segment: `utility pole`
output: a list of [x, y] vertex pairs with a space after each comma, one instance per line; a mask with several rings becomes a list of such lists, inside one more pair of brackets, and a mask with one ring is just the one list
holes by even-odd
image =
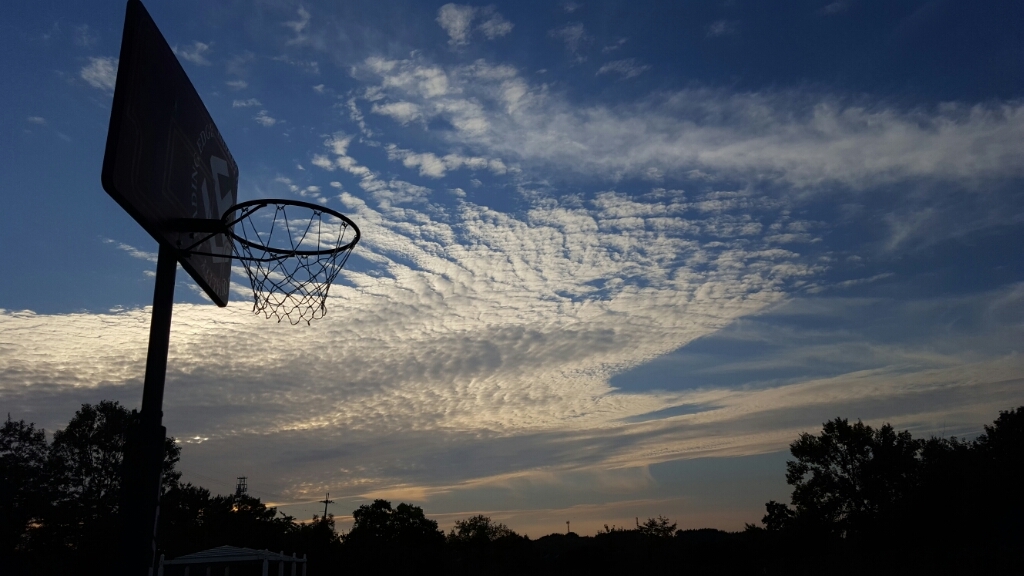
[[247, 495], [247, 477], [236, 477], [237, 482], [236, 486], [235, 497], [238, 498], [242, 496]]
[[323, 519], [326, 520], [327, 516], [328, 506], [330, 503], [334, 503], [334, 501], [329, 499], [329, 493], [330, 492], [326, 493], [325, 500], [321, 501], [317, 501], [325, 504]]
[[571, 533], [570, 526], [570, 521], [566, 521], [567, 527], [567, 535]]

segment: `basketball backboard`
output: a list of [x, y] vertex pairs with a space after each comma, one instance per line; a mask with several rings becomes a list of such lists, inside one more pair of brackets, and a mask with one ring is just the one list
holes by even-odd
[[[210, 115], [172, 50], [139, 0], [129, 0], [123, 36], [102, 174], [102, 186], [131, 216], [161, 244], [177, 249], [190, 246], [202, 235], [173, 228], [172, 223], [190, 219], [219, 219], [237, 200], [238, 168]], [[179, 257], [181, 265], [217, 305], [226, 306], [229, 297], [231, 244], [228, 236], [219, 233], [195, 249], [203, 253]]]

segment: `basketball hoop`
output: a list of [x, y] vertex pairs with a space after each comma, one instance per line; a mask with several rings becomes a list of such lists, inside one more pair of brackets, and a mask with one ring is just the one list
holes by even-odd
[[241, 262], [250, 280], [254, 296], [253, 313], [281, 321], [286, 318], [293, 325], [322, 318], [326, 313], [326, 301], [330, 287], [360, 239], [360, 229], [347, 217], [329, 208], [306, 202], [283, 199], [263, 199], [240, 203], [228, 209], [219, 221], [202, 220], [176, 221], [177, 229], [211, 233], [179, 251], [187, 257], [194, 255], [228, 257], [202, 250], [202, 246], [218, 235], [224, 235], [232, 240], [232, 258]]

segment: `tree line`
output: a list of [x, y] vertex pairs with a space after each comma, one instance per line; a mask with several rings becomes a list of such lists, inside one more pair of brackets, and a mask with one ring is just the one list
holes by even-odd
[[897, 432], [889, 423], [877, 428], [840, 418], [826, 422], [820, 435], [802, 434], [789, 447], [794, 459], [787, 462], [786, 480], [793, 488], [790, 504], [768, 501], [762, 529], [748, 524], [747, 531], [763, 530], [781, 548], [790, 547], [798, 555], [809, 549], [821, 557], [840, 558], [848, 565], [874, 565], [899, 566], [913, 573], [926, 569], [933, 573], [1019, 573], [1024, 565], [1024, 407], [1004, 412], [973, 441], [951, 438], [914, 439], [908, 431]]
[[[378, 499], [353, 511], [353, 529], [339, 535], [332, 514], [303, 523], [248, 495], [218, 495], [182, 480], [175, 468], [181, 450], [172, 437], [166, 440], [158, 547], [169, 558], [224, 545], [308, 554], [310, 576], [356, 570], [428, 570], [454, 574], [597, 573], [641, 567], [673, 569], [696, 573], [859, 573], [865, 570], [939, 573], [998, 572], [1020, 567], [1024, 548], [1024, 464], [1024, 409], [1005, 411], [973, 441], [950, 438], [917, 439], [886, 424], [878, 428], [840, 418], [824, 423], [821, 434], [802, 434], [791, 444], [785, 479], [793, 488], [790, 503], [768, 502], [761, 525], [748, 524], [742, 532], [729, 533], [714, 529], [684, 530], [662, 515], [631, 527], [606, 526], [593, 537], [556, 533], [533, 540], [482, 514], [461, 520], [446, 534], [417, 506]], [[64, 429], [54, 432], [51, 442], [34, 424], [7, 418], [0, 430], [0, 560], [15, 574], [52, 574], [112, 570], [116, 562], [120, 476], [125, 436], [138, 415], [115, 402], [103, 401], [96, 405], [84, 404]]]

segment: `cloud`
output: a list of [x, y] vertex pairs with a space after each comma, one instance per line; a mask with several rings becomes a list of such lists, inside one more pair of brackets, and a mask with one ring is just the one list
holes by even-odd
[[456, 170], [464, 167], [473, 170], [488, 170], [498, 175], [507, 173], [507, 166], [499, 159], [488, 159], [480, 157], [469, 157], [452, 153], [439, 157], [432, 153], [415, 153], [409, 150], [402, 149], [390, 144], [387, 148], [389, 160], [401, 160], [404, 166], [408, 168], [419, 168], [420, 175], [435, 178], [444, 177], [449, 170]]
[[43, 117], [35, 116], [30, 116], [25, 118], [27, 122], [39, 125], [46, 125], [47, 121]]
[[602, 53], [609, 53], [617, 50], [621, 48], [628, 40], [627, 38], [620, 38], [613, 44], [606, 46], [602, 49]]
[[244, 80], [238, 79], [227, 81], [224, 83], [230, 88], [236, 90], [240, 90], [248, 87], [248, 83]]
[[611, 73], [619, 74], [623, 80], [635, 77], [651, 68], [649, 65], [641, 65], [633, 58], [612, 61], [605, 64], [597, 71], [596, 75]]
[[828, 15], [835, 14], [845, 11], [848, 7], [846, 2], [841, 0], [837, 0], [822, 7], [820, 11], [824, 14]]
[[237, 108], [244, 107], [261, 106], [260, 101], [254, 98], [252, 98], [245, 100], [234, 100], [231, 106]]
[[422, 116], [418, 105], [408, 102], [393, 102], [381, 105], [375, 104], [371, 107], [371, 112], [391, 117], [402, 124], [406, 124], [412, 121], [420, 119]]
[[142, 259], [153, 263], [157, 263], [157, 253], [145, 252], [127, 244], [110, 239], [103, 239], [103, 243], [111, 245], [127, 253], [132, 257]]
[[[565, 97], [524, 80], [515, 68], [478, 62], [444, 69], [414, 60], [369, 59], [356, 73], [378, 83], [373, 89], [373, 109], [405, 122], [443, 120], [450, 129], [438, 129], [450, 144], [479, 150], [479, 154], [580, 174], [598, 174], [609, 178], [646, 177], [652, 171], [677, 178], [695, 170], [731, 178], [773, 182], [803, 189], [829, 184], [857, 190], [920, 179], [976, 187], [987, 181], [1024, 176], [1016, 145], [1024, 135], [1024, 104], [1013, 101], [970, 105], [950, 103], [930, 108], [903, 109], [875, 101], [861, 101], [808, 92], [772, 91], [734, 93], [719, 89], [699, 88], [656, 94], [629, 104], [575, 106]], [[444, 89], [432, 90], [422, 79], [443, 79]]]
[[490, 41], [508, 34], [513, 30], [513, 24], [499, 14], [494, 13], [491, 17], [479, 25], [479, 28]]
[[567, 13], [572, 13], [581, 8], [583, 5], [582, 3], [571, 1], [566, 1], [561, 4], [563, 11]]
[[711, 38], [726, 36], [735, 34], [737, 30], [737, 26], [735, 22], [724, 20], [719, 20], [714, 22], [707, 27], [706, 37]]
[[[735, 91], [705, 87], [659, 92], [614, 105], [576, 99], [514, 68], [481, 61], [441, 66], [420, 55], [404, 59], [367, 58], [351, 72], [360, 86], [341, 100], [358, 132], [333, 134], [308, 156], [333, 181], [320, 187], [313, 173], [276, 177], [273, 188], [332, 204], [357, 221], [365, 236], [328, 296], [328, 316], [302, 333], [254, 317], [244, 298], [226, 308], [176, 303], [165, 412], [171, 434], [205, 441], [189, 445], [185, 458], [207, 474], [231, 476], [243, 469], [266, 475], [268, 488], [295, 501], [330, 485], [346, 498], [411, 492], [441, 503], [444, 494], [590, 482], [604, 499], [617, 486], [630, 493], [654, 483], [648, 468], [672, 460], [775, 452], [836, 413], [929, 430], [944, 421], [969, 430], [1020, 398], [1020, 286], [1003, 287], [971, 299], [940, 299], [902, 304], [850, 296], [857, 289], [894, 280], [885, 270], [828, 278], [840, 255], [820, 244], [837, 234], [800, 201], [842, 206], [874, 193], [910, 206], [909, 194], [997, 197], [1004, 179], [1024, 176], [1018, 159], [1024, 112], [1018, 101], [908, 108], [874, 99], [808, 91]], [[148, 309], [99, 314], [0, 313], [0, 393], [7, 406], [67, 405], [111, 397], [136, 398], [144, 368]], [[366, 120], [383, 123], [401, 145], [372, 141]], [[895, 214], [892, 224], [903, 239], [925, 224]], [[656, 386], [641, 387], [638, 370], [665, 367]], [[901, 346], [885, 339], [901, 326], [922, 327]], [[485, 18], [475, 11], [464, 37], [468, 40]], [[626, 66], [598, 73], [629, 74]], [[936, 335], [955, 331], [947, 345]], [[845, 297], [802, 297], [807, 292]]]
[[319, 63], [317, 61], [295, 60], [285, 55], [274, 57], [271, 60], [285, 63], [293, 66], [307, 73], [315, 75], [319, 75], [320, 73]]
[[583, 23], [573, 23], [560, 28], [549, 31], [549, 36], [561, 40], [564, 44], [567, 51], [575, 62], [580, 62], [586, 60], [586, 57], [580, 53], [584, 46], [590, 39], [586, 32]]
[[174, 52], [184, 59], [197, 65], [208, 66], [212, 63], [205, 57], [211, 50], [209, 45], [203, 42], [195, 41], [192, 46], [180, 49]]
[[[374, 78], [373, 103], [413, 102], [425, 119], [450, 121], [451, 129], [439, 134], [457, 155], [383, 145], [389, 157], [428, 177], [455, 168], [490, 169], [492, 157], [527, 162], [536, 181], [550, 165], [563, 174], [592, 171], [606, 189], [589, 195], [539, 193], [532, 182], [516, 181], [521, 209], [506, 214], [457, 193], [442, 209], [432, 201], [436, 192], [372, 169], [356, 159], [366, 142], [343, 132], [327, 138], [311, 163], [356, 181], [365, 195], [338, 191], [332, 199], [360, 225], [365, 238], [331, 290], [328, 316], [296, 339], [294, 331], [253, 317], [246, 301], [227, 307], [176, 304], [165, 413], [171, 434], [207, 440], [189, 445], [187, 458], [214, 476], [245, 470], [290, 470], [290, 475], [268, 476], [269, 489], [298, 501], [330, 483], [346, 498], [406, 490], [437, 502], [462, 489], [497, 490], [588, 478], [603, 491], [617, 484], [630, 493], [645, 485], [648, 467], [671, 460], [756, 454], [783, 449], [797, 434], [819, 426], [825, 412], [915, 427], [915, 436], [944, 422], [968, 430], [1020, 397], [1020, 285], [965, 299], [945, 299], [901, 307], [876, 301], [807, 298], [787, 304], [799, 287], [820, 282], [827, 264], [803, 250], [829, 232], [796, 217], [781, 199], [745, 182], [727, 186], [721, 175], [759, 175], [765, 164], [781, 168], [771, 176], [795, 186], [823, 157], [807, 159], [808, 169], [767, 160], [787, 145], [811, 151], [864, 132], [870, 144], [896, 124], [903, 135], [915, 127], [933, 140], [979, 131], [993, 149], [1014, 144], [1011, 109], [986, 108], [904, 112], [883, 107], [823, 109], [786, 95], [683, 91], [619, 107], [580, 106], [523, 80], [515, 69], [476, 63], [442, 70], [446, 88], [438, 89], [436, 68], [420, 61], [378, 61], [356, 72]], [[0, 392], [12, 407], [83, 401], [136, 395], [144, 368], [147, 309], [102, 314], [0, 313]], [[616, 190], [616, 174], [643, 174], [653, 166], [688, 183], [693, 170], [704, 169], [701, 187]], [[685, 352], [717, 337], [772, 348], [731, 362], [700, 363]], [[689, 387], [628, 390], [621, 376], [663, 360], [676, 380], [694, 378]], [[934, 335], [946, 322], [942, 311], [971, 320], [944, 349]], [[906, 347], [878, 341], [878, 336], [900, 326], [921, 326]], [[666, 148], [632, 169], [628, 155], [646, 139]], [[323, 190], [279, 177], [294, 194], [315, 196]], [[824, 318], [825, 327], [808, 333], [794, 329], [808, 318]], [[780, 249], [775, 237], [798, 234], [807, 242]], [[835, 283], [836, 291], [887, 278], [865, 273], [865, 282]], [[786, 370], [828, 367], [804, 378], [785, 375]], [[858, 335], [837, 329], [860, 317]], [[921, 137], [920, 146], [947, 146]]]
[[270, 116], [266, 110], [260, 110], [254, 118], [257, 122], [265, 127], [269, 127], [275, 125], [278, 121], [278, 120]]
[[83, 24], [75, 28], [74, 42], [79, 46], [89, 48], [95, 45], [98, 41], [98, 36], [90, 28], [87, 24]]
[[439, 9], [436, 20], [449, 36], [449, 45], [453, 47], [460, 47], [469, 43], [473, 27], [473, 21], [478, 18], [483, 20], [476, 28], [490, 41], [508, 35], [512, 30], [514, 25], [492, 7], [477, 8], [472, 6], [449, 3], [444, 5]]
[[288, 45], [300, 45], [308, 43], [309, 37], [306, 31], [311, 19], [311, 14], [304, 7], [300, 6], [297, 10], [298, 18], [297, 20], [282, 23], [282, 25], [292, 30], [295, 35], [285, 43]]
[[334, 163], [331, 159], [324, 155], [317, 154], [312, 157], [311, 162], [313, 165], [329, 171], [333, 171], [336, 167]]
[[[363, 227], [367, 245], [358, 247], [383, 273], [345, 271], [332, 291], [329, 316], [306, 330], [320, 345], [315, 351], [288, 329], [253, 317], [246, 302], [224, 308], [176, 303], [164, 414], [171, 435], [208, 439], [189, 448], [182, 465], [214, 476], [239, 470], [291, 470], [293, 474], [266, 478], [265, 487], [294, 499], [319, 493], [321, 483], [333, 483], [343, 498], [414, 487], [433, 502], [452, 491], [560, 482], [582, 489], [580, 475], [618, 469], [624, 478], [599, 482], [633, 494], [644, 488], [643, 466], [684, 458], [754, 454], [783, 450], [800, 432], [814, 430], [828, 413], [912, 428], [916, 437], [938, 432], [969, 433], [1020, 398], [1019, 311], [1023, 292], [1019, 285], [980, 295], [904, 305], [842, 299], [810, 299], [772, 307], [777, 297], [744, 304], [744, 296], [766, 297], [757, 286], [737, 282], [745, 273], [713, 257], [712, 288], [703, 292], [696, 276], [674, 285], [688, 296], [666, 299], [671, 282], [649, 263], [634, 269], [655, 285], [636, 291], [626, 288], [574, 301], [557, 295], [569, 286], [585, 287], [595, 274], [629, 278], [630, 265], [610, 243], [619, 230], [603, 230], [606, 219], [638, 213], [665, 214], [665, 204], [618, 196], [582, 211], [552, 204], [519, 221], [467, 203], [452, 227], [416, 212], [416, 227], [345, 196], [345, 210]], [[144, 370], [148, 309], [99, 314], [40, 314], [0, 311], [0, 388], [15, 418], [47, 403], [64, 403], [68, 410], [36, 422], [52, 429], [83, 401], [136, 397]], [[662, 350], [718, 332], [728, 338], [777, 346], [777, 353], [687, 367], [698, 376], [772, 373], [787, 367], [859, 359], [839, 372], [761, 386], [700, 386], [688, 390], [635, 393], [610, 388], [608, 378]], [[919, 330], [908, 346], [876, 346], [874, 357], [851, 353], [871, 342], [835, 326], [885, 330], [897, 324]], [[942, 350], [927, 349], [943, 339], [934, 328], [943, 322], [941, 309], [968, 320]], [[834, 327], [818, 335], [790, 329], [812, 317]], [[658, 237], [635, 237], [628, 250], [639, 250]], [[453, 233], [466, 234], [464, 243], [444, 242]], [[713, 407], [709, 410], [678, 410], [685, 405]], [[745, 322], [755, 310], [771, 312]], [[896, 310], [889, 322], [870, 328]]]
[[95, 88], [111, 92], [115, 89], [118, 63], [118, 59], [110, 57], [89, 57], [89, 64], [82, 68], [80, 72], [80, 77], [90, 85]]
[[449, 45], [455, 47], [467, 44], [469, 40], [469, 35], [471, 28], [471, 24], [476, 11], [474, 7], [448, 3], [439, 8], [436, 20], [449, 36]]

